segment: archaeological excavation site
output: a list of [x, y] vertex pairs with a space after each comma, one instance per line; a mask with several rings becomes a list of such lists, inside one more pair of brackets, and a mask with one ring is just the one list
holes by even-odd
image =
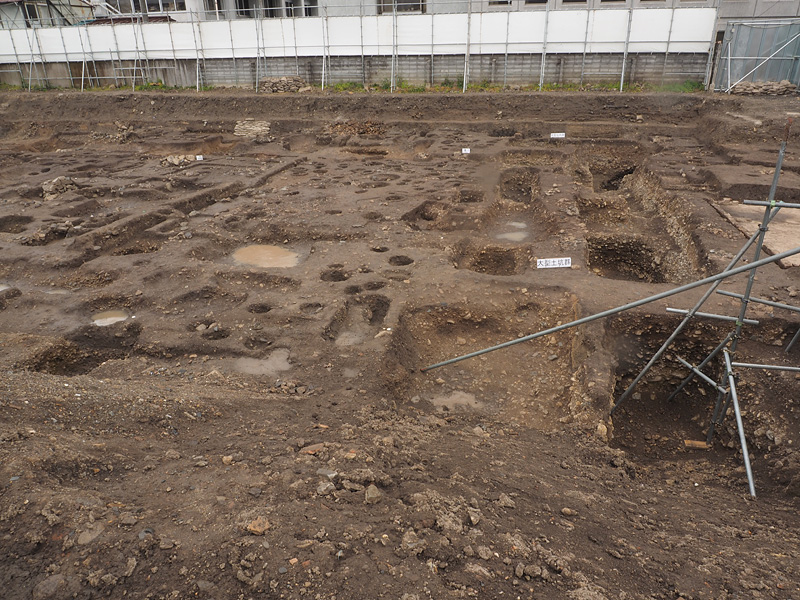
[[800, 599], [800, 296], [800, 128], [797, 97], [739, 97], [720, 94], [520, 93], [415, 94], [310, 92], [273, 95], [226, 89], [211, 91], [1, 92], [0, 103], [0, 596], [18, 599], [386, 599], [509, 598], [551, 600]]

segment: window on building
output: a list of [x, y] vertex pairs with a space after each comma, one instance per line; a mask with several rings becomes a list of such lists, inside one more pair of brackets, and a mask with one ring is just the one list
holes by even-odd
[[281, 0], [265, 0], [264, 6], [265, 10], [265, 16], [269, 18], [278, 18], [283, 16], [283, 6]]
[[409, 13], [424, 13], [426, 7], [425, 0], [378, 0], [378, 14], [388, 13], [392, 13], [396, 7], [398, 13], [404, 12]]
[[39, 24], [39, 11], [36, 5], [32, 3], [23, 3], [23, 12], [27, 28], [35, 26]]
[[250, 5], [250, 0], [236, 0], [236, 11], [238, 16], [245, 17], [254, 17], [253, 12]]
[[539, 5], [546, 4], [548, 0], [525, 0], [525, 4], [528, 5]]
[[304, 16], [309, 17], [318, 16], [318, 0], [304, 0]]
[[588, 1], [586, 0], [562, 0], [562, 2], [567, 3], [585, 3]]
[[489, 0], [488, 5], [491, 6], [507, 6], [511, 5], [511, 0]]

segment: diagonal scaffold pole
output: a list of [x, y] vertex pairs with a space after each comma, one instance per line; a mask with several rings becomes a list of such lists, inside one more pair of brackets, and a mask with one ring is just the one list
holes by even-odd
[[737, 275], [762, 266], [776, 262], [800, 253], [800, 246], [740, 267], [727, 269], [720, 273], [630, 303], [582, 318], [568, 323], [473, 352], [440, 362], [421, 368], [422, 373], [521, 343], [529, 341], [567, 329], [613, 315], [687, 291]]
[[[723, 340], [697, 367], [698, 370], [702, 370], [708, 363], [724, 349], [735, 334], [731, 331]], [[695, 374], [693, 370], [671, 394], [667, 399], [667, 402], [672, 401], [688, 384], [694, 377]]]
[[740, 408], [739, 406], [734, 373], [733, 374], [731, 359], [728, 350], [724, 350], [725, 367], [725, 376], [727, 377], [729, 385], [729, 394], [733, 404], [742, 453], [747, 475], [750, 494], [755, 499], [756, 494], [749, 455]]
[[[753, 269], [749, 280], [747, 298], [755, 275], [755, 265], [758, 261], [764, 236], [768, 224], [773, 220], [780, 210], [780, 206], [775, 206], [775, 195], [792, 122], [791, 117], [787, 123], [780, 149], [773, 179], [768, 198], [770, 205], [766, 207], [761, 226], [749, 239], [742, 248], [726, 267], [726, 271], [734, 267], [754, 243], [757, 243], [755, 261], [749, 266]], [[631, 383], [612, 408], [611, 413], [613, 414], [623, 401], [628, 398], [640, 381], [667, 350], [689, 322], [720, 285], [722, 280], [718, 280], [710, 287], [687, 314], [683, 320]], [[739, 320], [743, 319], [747, 307], [747, 303], [744, 299]], [[737, 323], [736, 337], [741, 331], [741, 325]], [[694, 375], [693, 371], [689, 376], [690, 380]], [[732, 344], [736, 343], [735, 336]], [[680, 387], [685, 387], [685, 383]]]
[[[775, 198], [779, 179], [792, 120], [790, 118], [786, 126], [784, 139], [781, 145], [767, 202], [770, 203], [765, 207], [762, 222], [757, 233], [758, 238], [755, 250], [754, 260], [758, 261], [763, 247], [763, 243], [769, 224], [772, 219], [772, 212], [781, 209], [776, 205]], [[743, 321], [749, 305], [753, 286], [755, 281], [756, 269], [752, 269], [749, 275], [744, 293], [740, 299], [740, 310], [733, 338], [729, 349], [726, 353], [726, 361], [728, 358], [728, 353], [735, 358], [737, 348], [743, 326]], [[717, 400], [707, 435], [708, 443], [712, 440], [715, 429], [722, 422], [733, 399], [733, 392], [729, 390], [727, 395], [718, 394]]]

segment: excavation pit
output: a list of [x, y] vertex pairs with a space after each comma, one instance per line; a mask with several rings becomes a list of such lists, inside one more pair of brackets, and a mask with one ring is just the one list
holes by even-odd
[[657, 251], [646, 239], [636, 236], [625, 237], [609, 236], [596, 236], [587, 239], [586, 262], [588, 267], [601, 276], [606, 278], [634, 281], [644, 281], [652, 283], [661, 283], [668, 280], [661, 266], [663, 260]]
[[[570, 378], [579, 366], [572, 363], [573, 348], [580, 336], [576, 330], [567, 330], [552, 336], [519, 344], [456, 364], [409, 377], [390, 370], [390, 385], [398, 401], [429, 407], [437, 413], [462, 412], [501, 414], [539, 429], [550, 429], [570, 414], [568, 398], [564, 393], [570, 386]], [[386, 361], [412, 373], [439, 360], [477, 350], [555, 325], [560, 317], [578, 310], [573, 298], [556, 297], [549, 303], [541, 298], [495, 308], [473, 305], [424, 306], [402, 313]]]

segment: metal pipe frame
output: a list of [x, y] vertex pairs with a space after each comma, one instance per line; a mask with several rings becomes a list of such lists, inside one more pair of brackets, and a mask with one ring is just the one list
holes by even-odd
[[543, 42], [540, 63], [540, 73], [538, 89], [541, 91], [543, 87], [546, 67], [547, 43], [549, 24], [550, 2], [546, 2], [545, 7], [545, 18], [543, 34]]
[[[745, 291], [741, 300], [739, 319], [736, 326], [729, 350], [724, 350], [727, 357], [728, 353], [734, 356], [738, 345], [745, 315], [748, 307], [752, 290], [755, 280], [756, 270], [752, 269], [749, 274]], [[777, 160], [773, 178], [768, 197], [768, 201], [773, 204], [779, 180], [792, 121], [791, 117], [787, 123]], [[753, 260], [758, 261], [762, 248], [768, 225], [772, 218], [771, 206], [765, 206], [762, 223], [757, 232], [758, 237]], [[723, 421], [727, 410], [727, 404], [733, 400], [732, 393], [726, 403], [726, 407], [720, 412], [715, 409], [715, 413], [718, 417], [718, 421], [712, 420], [709, 429], [709, 438], [712, 436], [716, 425]]]
[[[622, 62], [620, 81], [619, 91], [622, 92], [624, 87], [624, 82], [626, 71], [626, 65], [628, 57], [630, 41], [630, 36], [632, 27], [633, 9], [629, 7], [628, 12], [628, 24], [623, 55]], [[674, 9], [672, 12], [674, 18]], [[667, 46], [667, 52], [668, 50], [668, 44]]]
[[751, 496], [755, 499], [756, 495], [753, 476], [745, 434], [738, 399], [733, 371], [729, 352], [724, 349], [724, 355], [727, 373], [730, 389], [730, 395], [733, 404], [742, 453], [747, 475], [749, 488]]
[[[90, 48], [74, 51], [70, 51], [63, 39], [58, 50], [43, 46], [38, 52], [35, 45], [31, 45], [29, 57], [26, 53], [20, 54], [18, 48], [14, 48], [14, 57], [17, 63], [21, 81], [26, 86], [32, 86], [32, 82], [24, 81], [26, 75], [23, 69], [28, 68], [28, 79], [36, 79], [37, 84], [48, 82], [47, 63], [69, 61], [70, 56], [84, 55], [86, 64], [80, 78], [84, 88], [98, 83], [102, 80], [113, 78], [116, 85], [136, 84], [136, 78], [144, 71], [144, 81], [149, 81], [158, 76], [162, 67], [153, 66], [152, 52], [145, 47], [153, 42], [148, 43], [141, 30], [148, 25], [143, 21], [147, 14], [144, 10], [125, 15], [109, 14], [112, 30], [116, 29], [115, 24], [133, 25], [136, 30], [130, 44], [137, 44], [136, 48], [126, 47], [128, 37], [117, 40], [115, 30], [111, 34], [114, 39], [107, 49], [110, 53], [110, 61], [115, 73], [111, 76], [99, 76], [97, 67], [91, 63], [96, 61]], [[594, 71], [586, 62], [589, 40], [589, 24], [594, 13], [604, 10], [586, 7], [586, 24], [583, 39], [583, 48], [572, 54], [580, 55], [580, 80], [582, 84], [591, 76], [609, 75], [618, 77], [623, 88], [627, 72], [630, 68], [631, 44], [630, 34], [620, 31], [619, 41], [591, 41], [594, 54], [602, 54], [603, 44], [621, 44], [625, 39], [624, 50], [621, 46], [614, 54], [627, 54], [627, 61], [623, 55], [622, 77], [619, 68], [616, 72], [602, 73]], [[263, 13], [263, 8], [259, 7], [246, 11], [235, 10], [231, 11], [220, 11], [217, 2], [207, 11], [196, 12], [192, 11], [177, 11], [187, 22], [196, 24], [201, 21], [226, 19], [230, 22], [247, 12], [256, 20], [262, 21], [267, 18]], [[505, 45], [503, 50], [504, 58], [503, 85], [507, 85], [511, 81], [509, 55], [524, 57], [528, 53], [515, 49], [526, 42], [510, 42], [508, 29], [514, 10], [507, 10]], [[261, 41], [256, 44], [256, 49], [248, 48], [247, 52], [254, 51], [253, 57], [257, 62], [268, 63], [266, 57], [268, 48], [278, 48], [289, 51], [292, 45], [279, 42], [273, 45], [272, 40], [264, 40], [264, 32], [260, 32]], [[538, 78], [540, 87], [545, 85], [547, 63], [551, 49], [549, 40], [545, 39], [542, 49], [541, 60], [536, 72], [525, 73], [525, 80]], [[329, 40], [323, 44], [325, 49], [323, 58], [326, 74], [324, 85], [329, 86], [334, 79], [331, 69], [331, 55], [335, 55], [336, 47], [331, 45]], [[465, 11], [464, 1], [458, 2], [445, 1], [437, 5], [436, 14], [455, 14]], [[188, 61], [200, 60], [195, 69], [200, 76], [198, 84], [203, 85], [204, 51], [202, 41], [198, 41], [199, 47], [195, 47], [196, 56]], [[656, 40], [660, 44], [667, 43], [664, 52], [664, 65], [669, 62], [669, 56], [673, 53], [669, 45], [674, 37], [674, 27], [670, 27], [670, 32], [665, 39]], [[226, 58], [231, 64], [233, 71], [231, 78], [238, 84], [240, 78], [237, 67], [237, 58], [243, 58], [235, 52]], [[545, 17], [545, 26], [552, 32], [553, 23], [548, 16], [554, 9], [549, 2], [539, 8]], [[465, 68], [464, 87], [468, 86], [471, 79], [471, 52], [465, 55]], [[399, 40], [395, 39], [393, 45], [393, 65], [395, 73], [394, 82], [397, 83], [399, 67], [397, 44]], [[168, 19], [172, 55], [169, 59], [175, 63], [177, 52], [172, 34], [172, 19]], [[298, 42], [296, 32], [294, 39], [294, 57], [296, 74], [300, 75]], [[474, 13], [487, 14], [501, 12], [497, 10], [478, 8], [469, 2], [469, 9]], [[319, 16], [325, 18], [330, 6], [345, 7], [345, 3], [338, 3], [334, 0], [334, 4], [327, 4], [320, 8]], [[365, 11], [374, 6], [360, 1], [357, 14], [363, 18]], [[296, 31], [296, 13], [299, 17], [299, 8], [292, 16], [282, 17], [291, 19], [291, 27]], [[362, 81], [367, 68], [364, 63], [363, 46], [364, 42], [362, 38]], [[70, 74], [72, 87], [78, 87], [78, 76]], [[404, 44], [405, 51], [415, 55], [413, 44]], [[476, 21], [472, 19], [468, 31], [476, 31]], [[431, 49], [432, 63], [436, 61], [435, 43]], [[662, 66], [662, 79], [673, 74], [666, 71], [666, 67]], [[674, 20], [676, 7], [664, 19]], [[401, 16], [396, 9], [392, 17], [395, 21]], [[135, 68], [129, 68], [122, 64], [133, 61]], [[632, 8], [628, 8], [628, 25], [631, 21]], [[29, 35], [39, 37], [34, 27]], [[645, 7], [636, 5], [635, 10], [643, 11]], [[464, 45], [471, 45], [471, 36], [469, 36]], [[169, 16], [165, 10], [160, 10], [159, 14]], [[267, 26], [262, 23], [256, 27], [260, 29]], [[704, 42], [707, 40], [692, 40], [693, 43]], [[199, 37], [196, 31], [192, 33], [195, 39]], [[291, 52], [286, 52], [285, 58], [289, 58]], [[354, 8], [353, 4], [347, 4], [347, 8]], [[451, 6], [442, 10], [443, 5]], [[402, 7], [403, 2], [395, 2]], [[500, 78], [493, 76], [493, 81]], [[86, 28], [82, 24], [78, 27]], [[162, 59], [155, 59], [156, 63]], [[314, 47], [319, 44], [314, 42]], [[176, 73], [181, 69], [176, 68]]]
[[796, 203], [772, 202], [766, 201], [762, 201], [746, 200], [742, 203], [746, 205], [763, 206], [774, 206], [784, 208], [800, 208], [800, 204]]
[[[749, 300], [754, 303], [762, 304], [778, 308], [800, 313], [800, 307], [797, 307], [776, 302], [758, 298], [751, 297]], [[744, 299], [743, 295], [723, 290], [717, 290], [717, 294], [733, 298]]]
[[[703, 317], [726, 321], [733, 322], [738, 322], [738, 318], [736, 317], [711, 313], [699, 312], [695, 312], [693, 316]], [[689, 310], [670, 308], [669, 307], [665, 310], [670, 313], [683, 314], [688, 314]], [[743, 324], [758, 325], [759, 321], [751, 319], [742, 319]]]
[[800, 372], [800, 367], [793, 367], [777, 365], [757, 364], [752, 363], [732, 362], [731, 364], [736, 367], [749, 368], [755, 368], [759, 369], [781, 371], [796, 372]]
[[[699, 364], [697, 368], [702, 370], [708, 363], [712, 361], [717, 354], [728, 344], [735, 333], [730, 332], [722, 342]], [[672, 393], [667, 399], [668, 402], [672, 401], [693, 379], [694, 373], [690, 373]]]
[[798, 330], [790, 342], [785, 350], [785, 353], [788, 353], [791, 349], [798, 339], [800, 339], [800, 329], [798, 329]]
[[[795, 35], [779, 48], [772, 54], [762, 61], [754, 68], [734, 83], [729, 85], [728, 89], [725, 90], [726, 93], [730, 93], [733, 87], [734, 87], [743, 81], [757, 70], [762, 66], [768, 62], [785, 48], [797, 39], [800, 38], [800, 33]], [[730, 54], [729, 59], [730, 61]]]
[[687, 368], [695, 373], [699, 377], [714, 388], [721, 393], [727, 394], [728, 392], [727, 388], [722, 387], [692, 364], [680, 357], [676, 355], [676, 359]]
[[[734, 266], [744, 255], [753, 243], [757, 243], [755, 254], [755, 262], [749, 265], [752, 269], [748, 282], [740, 313], [740, 321], [744, 318], [750, 293], [755, 275], [755, 264], [757, 263], [767, 226], [778, 214], [780, 207], [769, 208], [765, 209], [761, 227], [748, 240], [739, 252], [733, 257], [726, 270]], [[624, 392], [611, 410], [612, 415], [621, 403], [627, 398], [638, 383], [672, 343], [694, 315], [720, 285], [721, 281], [711, 286], [689, 312], [673, 333], [663, 344]], [[784, 137], [777, 160], [775, 172], [768, 199], [773, 202], [780, 174], [792, 120], [789, 118], [784, 133]], [[737, 328], [731, 343], [732, 351], [735, 351], [736, 343], [741, 331], [741, 324], [737, 323]], [[714, 425], [712, 420], [711, 430], [712, 434]], [[715, 413], [717, 412], [718, 404], [715, 408]]]
[[424, 367], [420, 371], [425, 372], [514, 345], [532, 340], [570, 328], [610, 316], [699, 287], [711, 283], [719, 281], [800, 253], [800, 246], [756, 262], [731, 269], [726, 270], [718, 274], [632, 302], [564, 324], [493, 346]]
[[[635, 387], [672, 344], [694, 315], [714, 292], [721, 283], [717, 282], [712, 285], [697, 302], [670, 336], [662, 345], [619, 398], [610, 412], [613, 414], [621, 403], [630, 395]], [[730, 262], [723, 273], [731, 269], [740, 260], [757, 238], [760, 232], [756, 231], [737, 254]], [[770, 216], [771, 219], [775, 217], [780, 209], [775, 207]]]

